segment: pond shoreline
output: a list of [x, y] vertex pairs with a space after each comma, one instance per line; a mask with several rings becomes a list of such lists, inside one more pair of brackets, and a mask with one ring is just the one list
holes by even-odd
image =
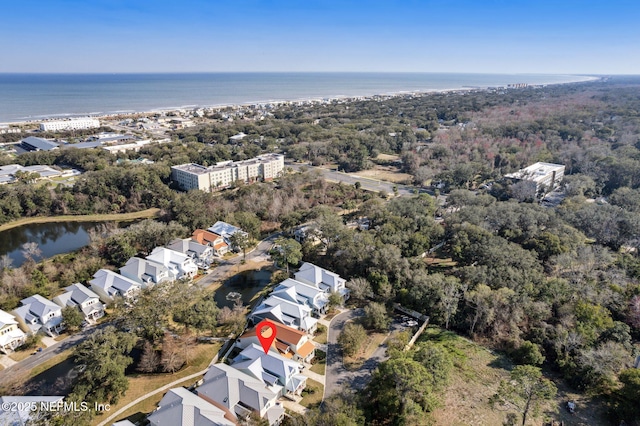
[[59, 222], [93, 222], [116, 221], [126, 221], [156, 217], [161, 210], [157, 208], [152, 208], [141, 211], [128, 213], [81, 215], [44, 216], [38, 216], [21, 219], [0, 225], [0, 232], [8, 230], [25, 225], [34, 224], [54, 223]]

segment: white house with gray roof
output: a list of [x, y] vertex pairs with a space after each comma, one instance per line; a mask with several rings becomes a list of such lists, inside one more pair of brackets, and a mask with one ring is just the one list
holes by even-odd
[[277, 285], [271, 294], [271, 295], [309, 306], [313, 309], [313, 313], [320, 315], [325, 314], [329, 303], [328, 293], [314, 286], [289, 278], [288, 278]]
[[282, 386], [282, 396], [289, 394], [299, 395], [306, 386], [307, 377], [301, 374], [302, 364], [284, 357], [279, 354], [274, 350], [265, 353], [261, 346], [255, 344], [251, 344], [240, 353], [237, 357], [233, 359], [231, 366], [252, 376], [264, 382], [265, 386]]
[[151, 426], [237, 426], [236, 422], [229, 418], [227, 418], [228, 414], [222, 409], [210, 403], [194, 394], [183, 387], [179, 388], [170, 389], [164, 396], [158, 405], [158, 409], [151, 414], [148, 418]]
[[93, 275], [93, 279], [89, 283], [91, 288], [99, 297], [104, 303], [111, 303], [118, 297], [128, 299], [134, 297], [136, 293], [140, 291], [141, 287], [141, 284], [131, 279], [107, 269], [101, 269]]
[[64, 308], [68, 306], [75, 307], [81, 311], [85, 319], [85, 320], [91, 323], [104, 316], [104, 306], [100, 301], [98, 294], [97, 294], [82, 284], [76, 283], [65, 288], [66, 292], [58, 296], [53, 299], [53, 302]]
[[175, 280], [175, 276], [170, 272], [168, 268], [161, 264], [153, 261], [132, 256], [120, 270], [121, 275], [135, 281], [144, 288], [151, 287], [162, 282]]
[[289, 298], [284, 298], [272, 295], [257, 306], [248, 318], [255, 324], [266, 318], [309, 333], [313, 333], [317, 327], [317, 320], [311, 316], [312, 308], [305, 304], [302, 304]]
[[25, 342], [26, 336], [24, 332], [18, 327], [18, 322], [14, 316], [0, 309], [0, 352], [6, 354], [10, 353]]
[[336, 292], [342, 296], [345, 301], [349, 298], [349, 291], [346, 287], [346, 280], [337, 274], [305, 261], [300, 268], [299, 271], [294, 274], [294, 279], [300, 282], [311, 285], [327, 292]]
[[270, 425], [279, 425], [284, 416], [284, 407], [277, 402], [283, 387], [279, 385], [267, 386], [264, 381], [226, 364], [213, 364], [203, 378], [203, 384], [196, 389], [198, 396], [229, 412], [238, 419], [245, 419], [253, 412], [257, 413], [259, 417], [268, 421]]
[[202, 261], [210, 261], [213, 256], [213, 247], [199, 243], [190, 238], [183, 239], [177, 239], [170, 242], [167, 246], [170, 250], [173, 250]]
[[40, 295], [36, 294], [20, 301], [23, 304], [12, 312], [24, 330], [33, 334], [42, 331], [51, 336], [59, 334], [64, 328], [61, 307]]
[[153, 262], [159, 263], [168, 269], [170, 273], [178, 279], [185, 278], [193, 278], [197, 273], [198, 269], [192, 258], [182, 253], [163, 247], [156, 247], [146, 259]]

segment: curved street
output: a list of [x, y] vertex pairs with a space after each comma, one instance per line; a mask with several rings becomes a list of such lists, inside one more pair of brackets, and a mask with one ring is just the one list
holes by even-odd
[[372, 374], [380, 362], [386, 360], [386, 345], [380, 345], [369, 359], [366, 360], [360, 368], [354, 371], [350, 371], [344, 368], [341, 351], [337, 342], [338, 335], [347, 322], [363, 315], [364, 313], [362, 309], [357, 309], [344, 312], [334, 317], [330, 324], [328, 332], [327, 357], [325, 388], [324, 399], [339, 391], [342, 387], [346, 386], [351, 389], [359, 390], [364, 388], [371, 378]]

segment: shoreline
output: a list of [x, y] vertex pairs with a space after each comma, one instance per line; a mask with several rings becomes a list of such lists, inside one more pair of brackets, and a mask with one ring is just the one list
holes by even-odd
[[20, 219], [0, 225], [0, 232], [6, 231], [15, 228], [26, 225], [35, 224], [63, 222], [96, 222], [119, 221], [123, 222], [156, 217], [160, 210], [159, 208], [151, 208], [142, 211], [129, 213], [100, 214], [86, 215], [73, 215], [51, 216], [37, 216]]
[[[333, 95], [322, 97], [302, 98], [257, 100], [228, 104], [215, 104], [203, 105], [191, 104], [180, 106], [159, 107], [141, 111], [123, 110], [100, 112], [74, 113], [63, 113], [43, 115], [17, 121], [0, 122], [0, 125], [15, 126], [51, 121], [85, 117], [89, 117], [101, 120], [111, 120], [117, 117], [127, 117], [139, 115], [147, 116], [162, 113], [174, 112], [182, 110], [192, 111], [202, 109], [217, 111], [229, 108], [239, 108], [257, 104], [261, 105], [274, 104], [278, 105], [305, 102], [328, 102], [340, 100], [372, 100], [378, 97], [397, 97], [410, 95], [417, 96], [425, 96], [430, 94], [462, 92], [480, 90], [486, 90], [492, 87], [501, 87], [506, 88], [510, 84], [505, 83], [500, 86], [465, 86], [453, 88], [431, 89], [401, 90], [363, 95]], [[597, 81], [603, 79], [600, 77], [583, 75], [572, 75], [576, 80], [561, 82], [544, 82], [531, 84], [527, 87], [542, 87], [556, 85], [581, 83]], [[530, 84], [523, 81], [524, 84]]]

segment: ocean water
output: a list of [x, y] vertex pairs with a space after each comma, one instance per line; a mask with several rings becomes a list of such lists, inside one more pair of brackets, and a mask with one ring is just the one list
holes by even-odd
[[331, 98], [346, 96], [365, 96], [406, 92], [419, 92], [476, 87], [504, 86], [517, 83], [540, 84], [555, 84], [589, 80], [587, 76], [567, 75], [516, 74], [399, 73], [183, 73], [179, 74], [0, 74], [0, 122], [30, 121], [48, 118], [173, 109], [187, 107], [229, 105], [284, 100]]

